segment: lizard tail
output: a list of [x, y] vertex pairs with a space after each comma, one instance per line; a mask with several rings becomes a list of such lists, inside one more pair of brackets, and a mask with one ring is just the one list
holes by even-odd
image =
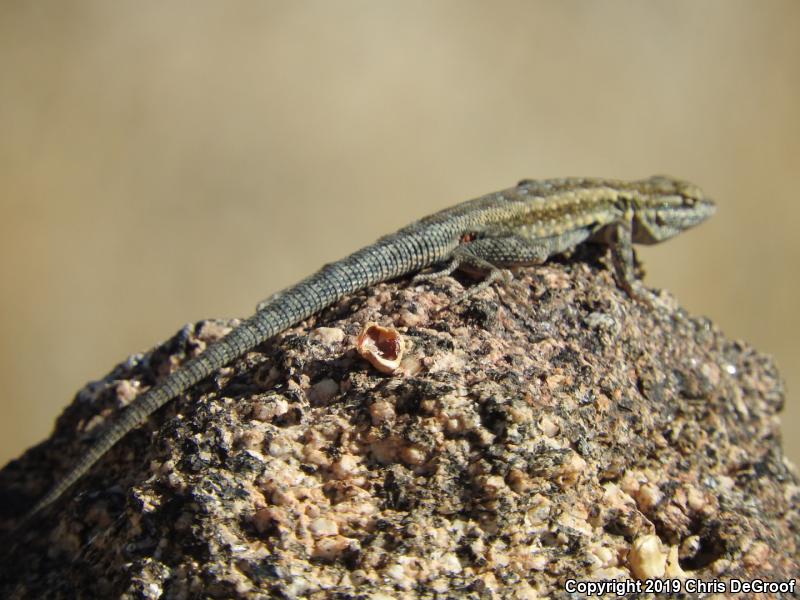
[[54, 502], [92, 467], [100, 458], [124, 436], [139, 425], [150, 415], [172, 399], [179, 395], [235, 358], [270, 337], [270, 328], [265, 328], [262, 323], [254, 323], [252, 319], [243, 323], [218, 342], [210, 346], [201, 354], [189, 360], [160, 383], [135, 399], [121, 414], [118, 421], [114, 422], [88, 450], [71, 470], [52, 487], [15, 526], [15, 530], [19, 530], [30, 522], [38, 514]]
[[339, 261], [325, 266], [318, 272], [285, 291], [279, 296], [261, 306], [259, 311], [199, 355], [187, 361], [160, 383], [135, 399], [121, 414], [119, 420], [111, 425], [68, 473], [54, 485], [14, 527], [14, 531], [20, 530], [38, 514], [57, 500], [97, 462], [105, 453], [130, 431], [145, 421], [149, 415], [183, 392], [264, 341], [334, 302], [338, 298], [374, 283], [415, 270], [430, 262], [435, 253], [428, 246], [431, 242], [425, 235], [406, 234], [390, 236]]

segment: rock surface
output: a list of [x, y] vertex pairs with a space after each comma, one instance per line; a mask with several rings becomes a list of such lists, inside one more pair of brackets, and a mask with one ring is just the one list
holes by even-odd
[[[690, 317], [664, 291], [652, 296], [652, 307], [631, 300], [616, 286], [603, 257], [586, 250], [582, 260], [563, 260], [518, 272], [510, 285], [492, 287], [453, 307], [452, 302], [470, 282], [448, 278], [415, 286], [406, 280], [382, 284], [348, 298], [257, 348], [163, 409], [119, 444], [25, 533], [6, 541], [0, 574], [0, 597], [9, 598], [51, 597], [203, 598], [502, 598], [573, 597], [563, 590], [566, 580], [674, 578], [790, 580], [799, 573], [798, 477], [781, 452], [778, 415], [784, 401], [781, 381], [771, 360], [741, 342], [728, 341], [708, 320]], [[75, 461], [91, 440], [136, 395], [226, 332], [236, 322], [206, 321], [188, 328], [149, 354], [133, 356], [100, 381], [88, 384], [59, 418], [53, 436], [0, 471], [0, 534]], [[403, 334], [406, 351], [399, 371], [381, 375], [354, 351], [355, 339], [367, 321], [396, 328]]]

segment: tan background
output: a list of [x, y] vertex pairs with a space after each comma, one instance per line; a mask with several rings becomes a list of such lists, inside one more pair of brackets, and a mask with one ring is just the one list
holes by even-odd
[[800, 345], [798, 341], [798, 168], [800, 159], [800, 2], [788, 1], [558, 2], [75, 2], [3, 1], [0, 6], [0, 464], [47, 434], [58, 412], [85, 381], [102, 376], [119, 360], [169, 337], [184, 323], [207, 317], [247, 316], [259, 300], [321, 266], [418, 217], [458, 201], [514, 184], [519, 178], [585, 175], [631, 178], [666, 172], [698, 183], [721, 204], [717, 217], [696, 231], [644, 252], [650, 285], [669, 287], [691, 311], [711, 317], [729, 334], [775, 356], [787, 382], [786, 447], [796, 462], [800, 457], [800, 436], [791, 435], [800, 417]]

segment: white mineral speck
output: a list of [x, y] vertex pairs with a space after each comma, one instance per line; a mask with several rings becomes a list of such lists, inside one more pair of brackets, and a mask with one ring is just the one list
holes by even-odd
[[309, 526], [309, 529], [314, 537], [320, 537], [337, 535], [339, 530], [336, 522], [332, 520], [324, 518], [317, 518], [312, 521]]
[[329, 346], [342, 342], [345, 338], [345, 334], [343, 330], [339, 328], [319, 327], [309, 334], [309, 339], [317, 341]]
[[666, 563], [668, 554], [662, 549], [660, 539], [655, 535], [645, 535], [638, 538], [634, 541], [628, 557], [629, 564], [634, 575], [640, 580], [663, 577], [666, 570]]
[[330, 378], [325, 378], [312, 386], [307, 395], [310, 402], [316, 405], [327, 405], [339, 391], [339, 386], [337, 382]]

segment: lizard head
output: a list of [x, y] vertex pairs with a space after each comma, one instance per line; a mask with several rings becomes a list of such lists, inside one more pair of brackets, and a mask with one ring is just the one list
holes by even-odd
[[650, 244], [660, 242], [696, 225], [713, 215], [716, 209], [714, 202], [706, 198], [698, 187], [690, 183], [662, 176], [656, 176], [636, 183], [637, 197], [634, 201], [635, 206], [632, 237], [634, 242], [642, 244]]

